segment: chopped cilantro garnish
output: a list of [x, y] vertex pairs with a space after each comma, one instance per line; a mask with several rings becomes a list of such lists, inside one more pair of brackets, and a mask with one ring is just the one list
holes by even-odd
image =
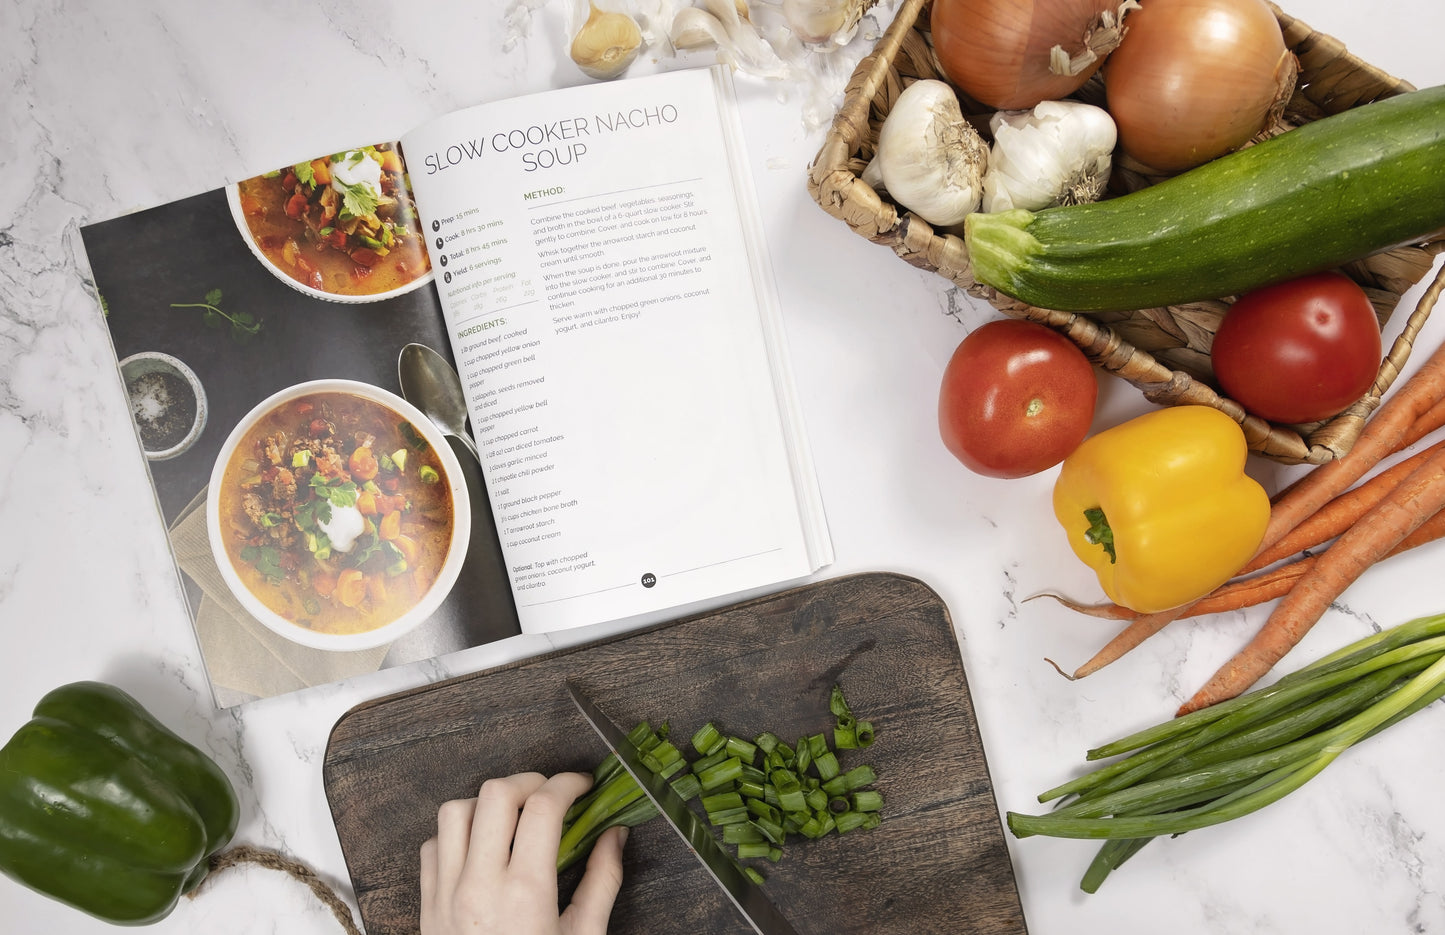
[[338, 478], [328, 481], [319, 474], [313, 474], [308, 482], [315, 495], [313, 499], [296, 508], [294, 519], [298, 527], [304, 531], [320, 533], [318, 524], [331, 522], [331, 506], [344, 507], [354, 506], [357, 502], [358, 490], [356, 483]]
[[343, 213], [358, 218], [374, 214], [379, 204], [379, 200], [376, 192], [368, 186], [360, 183], [348, 185], [338, 183], [335, 187], [339, 188], [343, 198]]
[[270, 546], [247, 546], [241, 550], [240, 555], [241, 559], [253, 565], [260, 572], [268, 578], [274, 581], [282, 581], [285, 576], [279, 564], [280, 553], [278, 549]]
[[359, 567], [374, 555], [381, 551], [383, 542], [377, 534], [371, 533], [366, 538], [356, 540], [361, 547], [355, 550], [347, 557], [346, 564], [351, 567]]
[[293, 165], [292, 170], [300, 182], [304, 184], [314, 186], [315, 182], [314, 170], [311, 161], [304, 161]]

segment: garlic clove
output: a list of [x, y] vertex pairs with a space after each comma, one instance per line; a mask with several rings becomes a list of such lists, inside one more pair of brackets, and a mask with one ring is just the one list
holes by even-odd
[[887, 193], [886, 183], [883, 179], [879, 160], [875, 157], [868, 162], [860, 176], [860, 179], [874, 189], [880, 196]]
[[635, 20], [623, 13], [602, 11], [590, 2], [588, 17], [574, 37], [570, 49], [570, 56], [582, 71], [590, 77], [605, 80], [620, 76], [634, 61], [642, 45], [641, 32]]
[[793, 34], [807, 46], [839, 46], [847, 44], [857, 32], [863, 15], [875, 4], [877, 0], [782, 0], [782, 14]]
[[726, 33], [722, 23], [708, 11], [695, 7], [688, 7], [678, 12], [672, 24], [670, 39], [675, 48], [687, 50], [715, 46], [720, 46], [726, 42]]

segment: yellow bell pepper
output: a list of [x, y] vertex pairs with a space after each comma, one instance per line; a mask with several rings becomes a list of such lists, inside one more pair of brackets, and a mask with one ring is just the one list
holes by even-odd
[[1248, 448], [1242, 429], [1232, 418], [1208, 406], [1190, 405], [1165, 408], [1140, 416], [1088, 438], [1063, 463], [1053, 491], [1053, 508], [1077, 557], [1094, 570], [1105, 593], [1115, 603], [1146, 614], [1193, 602], [1226, 581], [1252, 557], [1261, 542], [1271, 508], [1265, 489], [1243, 472]]

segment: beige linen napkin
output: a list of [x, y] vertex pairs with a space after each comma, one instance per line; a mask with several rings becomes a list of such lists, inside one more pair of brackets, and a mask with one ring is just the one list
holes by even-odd
[[210, 545], [204, 507], [207, 492], [204, 487], [177, 519], [171, 530], [171, 542], [179, 567], [204, 593], [194, 621], [204, 661], [214, 686], [258, 697], [269, 697], [308, 687], [322, 685], [378, 670], [390, 646], [354, 652], [329, 652], [295, 644], [263, 626], [236, 601], [219, 573]]

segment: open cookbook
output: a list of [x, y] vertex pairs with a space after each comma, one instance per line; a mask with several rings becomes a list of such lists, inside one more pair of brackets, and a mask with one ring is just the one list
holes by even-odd
[[790, 374], [777, 299], [728, 71], [720, 66], [546, 92], [453, 112], [393, 140], [299, 161], [208, 193], [82, 228], [83, 242], [218, 706], [227, 707], [511, 637], [634, 618], [639, 625], [812, 574], [833, 558]]

